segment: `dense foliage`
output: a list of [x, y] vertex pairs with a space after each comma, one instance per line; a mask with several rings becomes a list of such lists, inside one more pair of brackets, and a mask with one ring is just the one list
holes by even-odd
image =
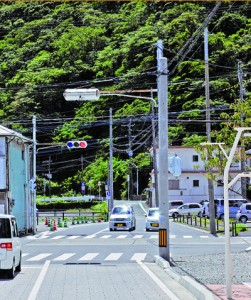
[[[169, 60], [169, 144], [174, 145], [195, 145], [206, 140], [205, 93], [205, 81], [203, 24], [215, 6], [214, 2], [86, 2], [26, 2], [0, 3], [0, 118], [1, 124], [22, 132], [27, 136], [32, 137], [32, 115], [37, 116], [38, 164], [38, 193], [54, 193], [60, 195], [72, 195], [73, 191], [80, 192], [80, 183], [85, 180], [88, 193], [99, 193], [98, 181], [102, 181], [101, 194], [104, 195], [104, 183], [108, 177], [109, 145], [109, 108], [112, 107], [113, 117], [115, 198], [126, 197], [127, 176], [130, 172], [134, 182], [136, 177], [136, 171], [140, 171], [139, 182], [140, 194], [148, 185], [148, 178], [152, 167], [149, 154], [149, 148], [152, 144], [152, 119], [157, 130], [157, 117], [151, 112], [151, 102], [140, 97], [151, 97], [151, 89], [156, 89], [157, 70], [156, 65], [156, 42], [161, 39], [164, 45], [164, 55]], [[211, 122], [212, 136], [213, 141], [231, 143], [234, 137], [233, 127], [242, 125], [250, 126], [250, 117], [251, 23], [251, 4], [242, 2], [223, 2], [207, 25], [209, 33], [209, 55]], [[128, 93], [133, 90], [141, 90], [141, 93], [133, 92], [134, 98], [127, 98], [123, 96], [102, 96], [98, 102], [66, 102], [63, 96], [64, 89], [76, 87], [88, 88], [95, 87], [103, 91], [124, 90]], [[69, 150], [65, 145], [68, 140], [84, 140], [88, 141], [88, 146], [85, 150], [79, 149]], [[240, 103], [240, 75], [238, 79], [238, 60], [240, 62], [243, 86], [245, 90], [244, 101]], [[48, 186], [48, 178], [45, 186], [42, 177], [50, 172], [54, 175]], [[187, 54], [188, 47], [192, 45], [198, 35], [199, 38]], [[152, 93], [156, 100], [156, 92]]]

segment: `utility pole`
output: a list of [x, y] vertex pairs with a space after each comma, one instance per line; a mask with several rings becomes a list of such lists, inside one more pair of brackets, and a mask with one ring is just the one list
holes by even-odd
[[133, 192], [133, 188], [132, 171], [132, 165], [131, 161], [133, 154], [131, 147], [131, 122], [132, 124], [131, 119], [130, 117], [129, 121], [128, 130], [128, 147], [129, 163], [129, 187], [128, 191], [129, 195], [128, 194], [128, 199], [132, 199]]
[[[36, 182], [36, 116], [33, 116], [32, 122], [33, 124], [33, 178]], [[33, 193], [33, 228], [33, 234], [36, 234], [36, 189], [33, 189], [32, 193]]]
[[[242, 104], [244, 100], [244, 96], [243, 77], [243, 71], [241, 67], [241, 61], [238, 61], [238, 68], [237, 72], [238, 76], [238, 80], [240, 85], [240, 100], [241, 104]], [[247, 191], [246, 187], [247, 183], [247, 179], [244, 177], [242, 177], [241, 180], [241, 189], [242, 197], [246, 199], [247, 195]], [[242, 158], [241, 162], [241, 171], [244, 172], [245, 170], [245, 162]], [[245, 152], [245, 147], [243, 141], [241, 141], [241, 151]], [[243, 123], [244, 119], [243, 113], [241, 113], [241, 127], [245, 126], [244, 125]], [[242, 157], [242, 155], [240, 156]]]
[[159, 117], [158, 121], [159, 129], [159, 174], [158, 178], [159, 188], [159, 207], [160, 211], [159, 220], [159, 256], [166, 260], [170, 262], [170, 254], [169, 231], [169, 213], [168, 190], [168, 103], [167, 99], [168, 91], [168, 79], [167, 58], [161, 57], [159, 60], [159, 68], [157, 81], [158, 85], [158, 100], [159, 106], [158, 113]]
[[109, 213], [113, 208], [113, 200], [114, 196], [113, 187], [113, 123], [112, 112], [112, 108], [110, 108], [109, 113], [109, 133], [110, 141], [109, 154], [110, 152], [109, 161], [109, 187], [110, 197], [108, 203], [108, 207]]
[[[209, 84], [209, 75], [208, 54], [208, 31], [206, 27], [204, 30], [204, 44], [205, 74], [205, 87], [206, 107], [206, 128], [207, 140], [210, 144], [211, 140], [211, 122], [210, 109], [210, 105]], [[209, 205], [210, 226], [210, 231], [211, 235], [216, 233], [215, 222], [215, 217], [214, 196], [214, 191], [213, 182], [212, 178], [208, 178], [208, 185]]]

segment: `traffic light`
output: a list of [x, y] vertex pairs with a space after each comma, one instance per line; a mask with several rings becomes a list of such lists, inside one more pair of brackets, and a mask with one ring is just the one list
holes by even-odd
[[68, 149], [79, 148], [86, 148], [87, 146], [87, 142], [85, 141], [68, 141], [67, 144]]

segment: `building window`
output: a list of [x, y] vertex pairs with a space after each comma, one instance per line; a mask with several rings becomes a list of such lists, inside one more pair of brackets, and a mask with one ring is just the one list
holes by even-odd
[[22, 157], [22, 160], [24, 160], [24, 155], [25, 157], [24, 152], [24, 150], [22, 150], [22, 155], [21, 153]]
[[179, 190], [179, 180], [169, 180], [169, 190]]
[[193, 155], [193, 162], [198, 162], [199, 160], [199, 159], [198, 155]]
[[193, 180], [193, 187], [199, 187], [199, 180]]

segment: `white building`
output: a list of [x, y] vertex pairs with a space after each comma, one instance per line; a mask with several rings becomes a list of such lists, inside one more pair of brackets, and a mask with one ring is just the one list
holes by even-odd
[[[174, 157], [175, 153], [181, 160], [181, 176], [175, 177], [169, 172], [168, 180], [169, 188], [169, 192], [168, 196], [169, 200], [182, 200], [185, 202], [198, 202], [209, 199], [208, 194], [208, 180], [206, 176], [206, 172], [204, 167], [204, 163], [201, 158], [199, 153], [193, 147], [183, 146], [169, 146], [169, 157]], [[224, 193], [223, 188], [223, 176], [217, 176], [217, 170], [213, 170], [216, 174], [216, 179], [214, 183], [214, 198], [222, 198]], [[241, 182], [239, 179], [235, 184], [229, 191], [229, 198], [240, 198], [241, 188]], [[233, 177], [239, 173], [241, 168], [240, 163], [233, 163], [230, 174]], [[154, 206], [155, 200], [155, 187], [152, 190], [152, 202]], [[154, 181], [154, 171], [152, 171], [152, 176], [153, 187], [155, 186]], [[158, 148], [157, 151], [157, 165], [159, 165], [158, 154]]]

